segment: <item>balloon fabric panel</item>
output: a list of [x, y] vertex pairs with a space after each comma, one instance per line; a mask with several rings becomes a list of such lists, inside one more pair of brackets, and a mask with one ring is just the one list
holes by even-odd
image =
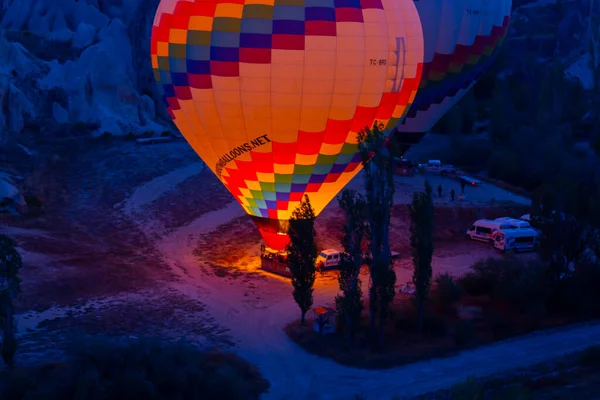
[[[456, 104], [488, 68], [493, 61], [508, 31], [510, 20], [511, 0], [500, 0], [492, 2], [487, 0], [431, 0], [417, 5], [421, 18], [430, 18], [423, 23], [426, 57], [419, 91], [405, 119], [398, 128], [400, 140], [404, 137], [410, 142], [408, 133], [427, 133], [451, 107]], [[461, 38], [459, 34], [472, 29], [472, 23], [476, 24], [477, 35], [465, 35]], [[440, 9], [447, 16], [446, 20], [438, 14], [432, 12]], [[444, 23], [431, 23], [439, 19], [444, 20]]]
[[287, 220], [304, 195], [308, 194], [317, 215], [360, 170], [360, 159], [357, 153], [356, 133], [377, 119], [391, 129], [403, 118], [414, 98], [421, 79], [423, 48], [421, 26], [412, 0], [246, 0], [208, 1], [162, 0], [156, 15], [152, 34], [151, 51], [154, 74], [169, 114], [190, 144], [250, 215], [270, 219]]

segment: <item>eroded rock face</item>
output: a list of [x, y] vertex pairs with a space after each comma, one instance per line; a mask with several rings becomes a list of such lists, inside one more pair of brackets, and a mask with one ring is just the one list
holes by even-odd
[[0, 31], [0, 131], [11, 131], [18, 132], [22, 131], [27, 123], [36, 118], [36, 112], [35, 107], [32, 101], [24, 90], [28, 89], [27, 82], [33, 79], [41, 73], [40, 67], [35, 61], [19, 43], [9, 43]]
[[[158, 1], [123, 0], [0, 0], [0, 29], [5, 29], [26, 46], [0, 38], [0, 96], [2, 107], [0, 126], [15, 132], [21, 132], [32, 118], [44, 117], [57, 124], [87, 123], [98, 128], [96, 134], [107, 132], [114, 134], [161, 132], [168, 128], [167, 116], [157, 94], [149, 63], [149, 39], [154, 10]], [[27, 85], [33, 91], [39, 92], [39, 102], [27, 102], [28, 94], [20, 90]], [[15, 70], [22, 74], [29, 73], [33, 76], [26, 83], [13, 74]], [[48, 46], [53, 46], [57, 59], [48, 59]], [[55, 93], [62, 93], [65, 98], [58, 102], [54, 97]], [[8, 102], [17, 107], [8, 107]]]
[[0, 213], [6, 212], [17, 213], [25, 206], [25, 201], [17, 186], [15, 177], [6, 173], [0, 172]]

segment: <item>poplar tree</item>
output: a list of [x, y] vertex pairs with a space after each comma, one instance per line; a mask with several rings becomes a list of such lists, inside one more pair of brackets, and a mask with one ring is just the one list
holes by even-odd
[[384, 130], [384, 126], [376, 121], [371, 129], [366, 127], [358, 133], [357, 138], [361, 160], [364, 169], [367, 217], [369, 228], [370, 278], [369, 301], [371, 338], [381, 345], [383, 341], [383, 328], [388, 315], [390, 305], [395, 295], [395, 288], [396, 276], [392, 266], [389, 231], [390, 216], [394, 193], [394, 158], [390, 150], [391, 145]]
[[425, 183], [425, 191], [413, 193], [412, 203], [409, 207], [409, 215], [411, 220], [410, 229], [410, 243], [413, 250], [412, 254], [414, 270], [413, 275], [413, 283], [415, 286], [415, 296], [417, 301], [418, 315], [418, 327], [419, 333], [422, 333], [423, 326], [424, 306], [430, 289], [432, 276], [432, 268], [431, 264], [434, 247], [433, 246], [433, 232], [434, 208], [432, 194], [432, 188], [427, 180]]
[[362, 244], [366, 236], [366, 203], [364, 197], [352, 190], [344, 190], [338, 200], [339, 206], [344, 212], [346, 219], [343, 226], [343, 232], [342, 245], [344, 249], [338, 280], [341, 294], [336, 296], [336, 307], [345, 324], [345, 341], [350, 344], [356, 332], [356, 328], [359, 324], [363, 307], [361, 283], [359, 276], [364, 257]]
[[299, 206], [294, 211], [289, 221], [289, 228], [288, 233], [290, 241], [287, 247], [287, 263], [292, 275], [293, 296], [301, 311], [301, 325], [305, 326], [305, 318], [306, 312], [313, 306], [313, 288], [316, 276], [316, 272], [315, 261], [317, 257], [317, 248], [315, 240], [316, 233], [314, 227], [315, 213], [310, 203], [308, 195], [305, 195]]

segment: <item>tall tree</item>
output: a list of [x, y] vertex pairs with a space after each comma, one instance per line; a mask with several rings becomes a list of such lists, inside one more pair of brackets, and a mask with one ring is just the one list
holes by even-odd
[[576, 217], [577, 206], [581, 201], [575, 197], [581, 197], [576, 190], [570, 190], [564, 182], [555, 186], [546, 185], [539, 189], [532, 203], [532, 225], [539, 229], [540, 257], [547, 262], [547, 274], [552, 285], [557, 289], [559, 281], [563, 275], [569, 275], [575, 264], [588, 246], [588, 234], [589, 230], [586, 221], [588, 216], [583, 214], [580, 219]]
[[20, 255], [16, 248], [16, 243], [9, 237], [5, 235], [0, 235], [0, 329], [2, 329], [2, 346], [0, 350], [3, 360], [9, 369], [12, 370], [14, 363], [14, 357], [17, 348], [16, 333], [16, 329], [14, 321], [14, 310], [13, 301], [20, 291], [20, 283], [19, 272], [22, 266], [22, 260]]
[[367, 211], [367, 219], [369, 226], [370, 278], [369, 301], [371, 338], [377, 341], [380, 346], [383, 340], [383, 329], [388, 313], [390, 304], [394, 297], [396, 276], [392, 266], [389, 231], [390, 216], [394, 193], [394, 159], [390, 150], [391, 145], [384, 130], [384, 126], [376, 121], [371, 129], [366, 127], [358, 133], [357, 138], [359, 146], [359, 152], [364, 170]]
[[342, 245], [344, 249], [338, 280], [340, 289], [342, 293], [335, 298], [337, 309], [345, 323], [345, 332], [346, 342], [350, 344], [358, 326], [363, 307], [362, 300], [361, 280], [359, 279], [360, 269], [363, 262], [364, 254], [362, 245], [366, 235], [366, 202], [361, 195], [352, 190], [344, 190], [338, 200], [339, 206], [344, 212], [346, 220], [343, 226], [344, 235], [342, 239]]
[[314, 227], [315, 214], [310, 202], [308, 195], [305, 195], [297, 209], [293, 212], [289, 222], [289, 228], [288, 233], [290, 238], [290, 242], [287, 247], [288, 254], [287, 259], [287, 263], [292, 275], [293, 296], [301, 311], [301, 324], [305, 326], [305, 318], [306, 312], [313, 306], [313, 290], [316, 274], [315, 261], [317, 257], [317, 248], [315, 240], [316, 233]]
[[429, 182], [425, 181], [425, 192], [414, 192], [412, 203], [409, 207], [409, 215], [411, 220], [410, 229], [410, 243], [413, 250], [412, 254], [414, 270], [413, 275], [413, 282], [415, 287], [418, 310], [418, 325], [419, 333], [422, 333], [423, 325], [424, 305], [428, 295], [431, 284], [432, 272], [431, 262], [434, 248], [433, 245], [433, 238], [434, 208], [432, 194], [432, 188]]

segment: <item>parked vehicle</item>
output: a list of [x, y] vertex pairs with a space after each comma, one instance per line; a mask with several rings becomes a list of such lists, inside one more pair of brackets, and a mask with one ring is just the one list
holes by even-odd
[[529, 251], [534, 250], [539, 246], [538, 238], [538, 234], [533, 228], [524, 228], [522, 229], [510, 229], [497, 231], [493, 243], [495, 248], [501, 251], [508, 251], [512, 250], [517, 251]]
[[474, 186], [478, 186], [482, 184], [482, 181], [472, 177], [465, 175], [460, 175], [456, 176], [457, 181], [458, 180], [465, 183], [467, 185]]
[[496, 218], [495, 221], [504, 222], [508, 223], [509, 225], [515, 229], [526, 229], [531, 228], [531, 226], [529, 222], [524, 220], [512, 218], [510, 217], [502, 217], [500, 218]]
[[404, 158], [396, 158], [396, 173], [400, 175], [406, 176], [410, 176], [414, 174], [415, 170], [415, 166], [412, 161]]
[[341, 252], [333, 249], [327, 249], [320, 252], [317, 258], [316, 262], [317, 268], [322, 269], [334, 268], [339, 266], [341, 262]]
[[510, 229], [511, 225], [503, 221], [498, 221], [486, 219], [482, 219], [474, 222], [472, 226], [467, 230], [466, 235], [469, 239], [474, 240], [485, 241], [491, 243], [493, 242], [495, 231]]

